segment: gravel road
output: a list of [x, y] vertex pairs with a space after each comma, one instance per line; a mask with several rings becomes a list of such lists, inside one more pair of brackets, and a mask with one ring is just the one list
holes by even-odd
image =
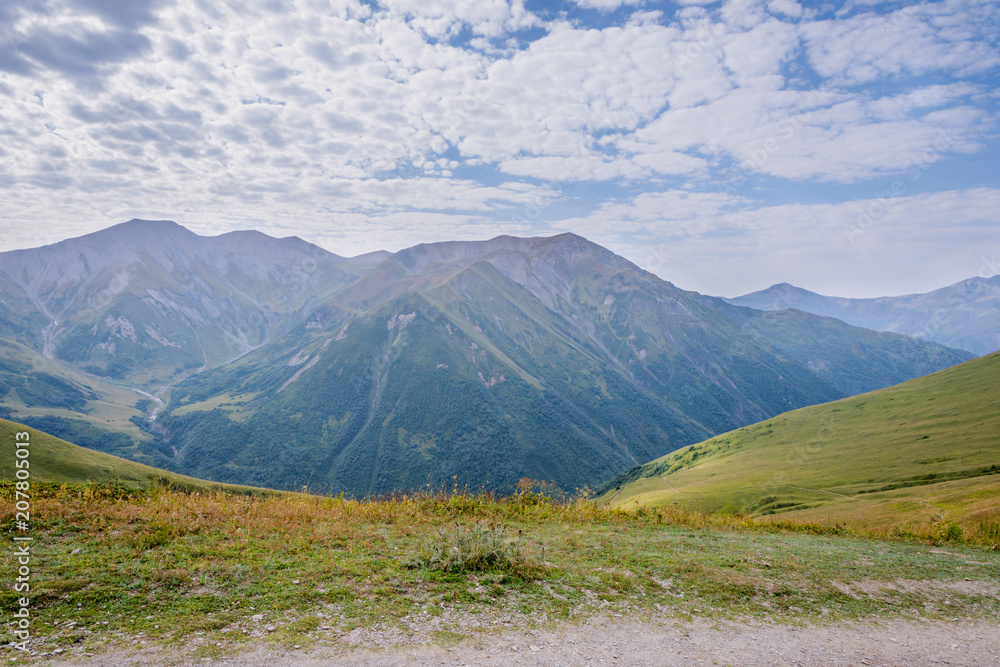
[[801, 627], [753, 622], [675, 621], [641, 622], [615, 618], [595, 620], [581, 625], [565, 625], [556, 629], [505, 633], [465, 640], [450, 648], [430, 646], [378, 649], [363, 647], [321, 647], [310, 650], [287, 651], [264, 645], [226, 658], [196, 660], [164, 649], [153, 648], [135, 652], [118, 652], [95, 656], [61, 656], [44, 664], [116, 667], [123, 665], [197, 665], [318, 667], [328, 665], [362, 666], [517, 665], [573, 666], [580, 665], [749, 665], [883, 666], [960, 665], [980, 667], [1000, 666], [1000, 622], [978, 621], [872, 621]]

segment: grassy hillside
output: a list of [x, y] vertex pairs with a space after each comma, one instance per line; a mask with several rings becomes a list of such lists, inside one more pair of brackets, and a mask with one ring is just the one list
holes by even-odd
[[8, 454], [0, 458], [0, 480], [14, 480], [14, 464], [13, 445], [16, 433], [26, 431], [30, 434], [30, 480], [35, 483], [83, 483], [94, 482], [103, 483], [116, 482], [123, 485], [143, 488], [166, 483], [185, 489], [228, 491], [243, 493], [272, 493], [256, 488], [214, 483], [172, 473], [81, 447], [54, 437], [36, 429], [0, 418], [0, 441]]
[[[421, 494], [377, 502], [288, 494], [267, 498], [210, 493], [141, 492], [112, 503], [75, 492], [34, 495], [32, 537], [45, 548], [43, 566], [32, 570], [33, 652], [63, 651], [62, 658], [89, 663], [88, 656], [111, 650], [144, 651], [162, 645], [173, 662], [186, 664], [263, 646], [348, 648], [366, 633], [389, 645], [425, 641], [449, 644], [466, 637], [478, 642], [485, 634], [569, 619], [578, 622], [597, 616], [671, 620], [698, 617], [712, 623], [734, 617], [762, 622], [826, 623], [840, 619], [940, 618], [995, 619], [1000, 612], [1000, 552], [951, 541], [872, 540], [866, 533], [698, 515], [675, 509], [631, 513], [582, 501], [552, 501], [529, 488], [500, 500], [483, 495]], [[0, 489], [0, 520], [10, 523], [15, 509], [10, 489]], [[0, 567], [16, 572], [17, 556], [12, 547], [0, 553]], [[18, 593], [0, 589], [0, 608], [14, 610]], [[0, 643], [13, 639], [11, 626], [0, 627]], [[9, 652], [11, 659], [37, 664], [38, 657], [18, 657]]]
[[943, 527], [954, 523], [966, 531], [993, 530], [1000, 522], [1000, 373], [999, 352], [893, 387], [822, 405], [796, 410], [682, 449], [630, 471], [613, 482], [600, 501], [624, 507], [675, 505], [706, 511], [740, 512], [758, 515], [780, 514], [781, 518], [877, 527], [891, 524], [900, 529], [914, 529], [937, 521]]

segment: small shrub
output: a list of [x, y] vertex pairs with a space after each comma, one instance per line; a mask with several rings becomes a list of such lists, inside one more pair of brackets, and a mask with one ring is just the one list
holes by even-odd
[[980, 523], [976, 536], [978, 542], [984, 546], [987, 546], [996, 551], [1000, 545], [1000, 524], [995, 524]]
[[939, 527], [939, 535], [941, 540], [948, 542], [961, 542], [964, 538], [964, 533], [961, 527], [956, 522], [949, 522]]
[[154, 521], [144, 530], [136, 535], [134, 539], [134, 543], [135, 547], [142, 551], [146, 551], [170, 544], [171, 542], [187, 533], [185, 529], [172, 526], [158, 521]]
[[505, 526], [498, 524], [483, 524], [478, 522], [471, 525], [442, 526], [426, 544], [421, 552], [407, 564], [411, 567], [419, 567], [451, 573], [499, 571], [527, 576], [534, 569], [522, 548], [521, 533], [511, 534]]
[[565, 494], [555, 483], [523, 477], [518, 482], [514, 498], [521, 505], [530, 506], [542, 504], [565, 503], [567, 499]]

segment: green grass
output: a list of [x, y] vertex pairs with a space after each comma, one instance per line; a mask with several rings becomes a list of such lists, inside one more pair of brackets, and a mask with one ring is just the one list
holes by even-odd
[[[32, 428], [0, 418], [0, 440], [7, 455], [0, 457], [0, 480], [14, 480], [15, 466], [14, 445], [16, 432], [28, 432], [30, 444], [29, 467], [31, 483], [71, 484], [88, 483], [115, 483], [122, 486], [142, 488], [160, 485], [172, 485], [188, 489], [205, 491], [216, 490], [238, 493], [275, 493], [263, 489], [209, 482], [173, 473], [74, 445]], [[12, 481], [1, 482], [10, 486]]]
[[889, 388], [822, 405], [793, 411], [685, 448], [643, 466], [640, 478], [609, 490], [599, 501], [619, 507], [654, 507], [672, 505], [705, 511], [779, 516], [786, 519], [930, 533], [953, 522], [969, 535], [1000, 525], [1000, 379], [1000, 357], [998, 353]]
[[533, 578], [541, 570], [523, 551], [521, 531], [514, 533], [502, 524], [483, 524], [478, 522], [471, 525], [458, 524], [443, 526], [424, 544], [422, 550], [408, 563], [409, 567], [460, 573], [477, 572], [499, 572], [524, 578]]
[[256, 395], [252, 393], [234, 396], [224, 393], [202, 401], [185, 403], [171, 411], [172, 416], [181, 416], [196, 412], [207, 412], [217, 409], [224, 411], [228, 417], [234, 421], [244, 421], [253, 415], [253, 409], [244, 407], [246, 403], [251, 402]]
[[[308, 646], [317, 642], [334, 643], [355, 627], [377, 627], [404, 636], [423, 624], [431, 641], [452, 642], [466, 634], [456, 620], [471, 614], [485, 630], [506, 628], [497, 618], [528, 625], [616, 613], [637, 617], [761, 618], [794, 622], [894, 616], [941, 618], [995, 618], [1000, 611], [1000, 553], [951, 542], [944, 548], [914, 541], [875, 541], [859, 533], [694, 514], [674, 510], [627, 512], [583, 501], [555, 502], [528, 492], [505, 500], [482, 496], [432, 494], [381, 501], [360, 501], [287, 494], [261, 498], [214, 492], [184, 493], [160, 489], [123, 491], [122, 487], [49, 485], [33, 489], [32, 536], [35, 540], [32, 599], [38, 652], [57, 648], [91, 651], [156, 642], [188, 651], [194, 641], [228, 652], [251, 640]], [[461, 568], [441, 567], [423, 558], [434, 545], [470, 538], [511, 557]], [[0, 593], [5, 610], [12, 610], [17, 596], [10, 589]], [[13, 506], [10, 487], [0, 490], [4, 508]], [[12, 550], [3, 550], [2, 567], [14, 568]], [[6, 508], [1, 521], [11, 527], [13, 514]]]

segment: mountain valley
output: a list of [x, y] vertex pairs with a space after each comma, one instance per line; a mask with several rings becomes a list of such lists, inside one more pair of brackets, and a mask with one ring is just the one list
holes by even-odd
[[[887, 386], [968, 360], [971, 354], [898, 334], [875, 332], [799, 311], [764, 312], [681, 289], [576, 235], [425, 244], [397, 252], [342, 258], [296, 238], [276, 239], [251, 231], [202, 238], [171, 222], [132, 221], [100, 232], [39, 249], [0, 254], [3, 414], [73, 442], [169, 470], [222, 482], [363, 495], [456, 484], [509, 490], [521, 477], [548, 480], [568, 490], [592, 485], [685, 445], [800, 407]], [[51, 387], [40, 400], [22, 379], [26, 370]]]

